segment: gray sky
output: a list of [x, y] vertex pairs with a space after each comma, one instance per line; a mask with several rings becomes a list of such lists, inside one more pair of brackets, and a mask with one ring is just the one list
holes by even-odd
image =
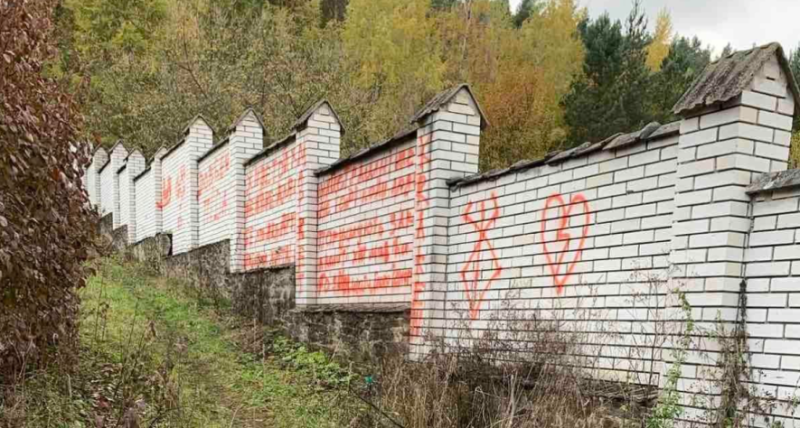
[[[800, 39], [800, 0], [641, 0], [649, 19], [648, 28], [652, 31], [655, 25], [655, 18], [659, 11], [665, 7], [671, 12], [674, 29], [678, 34], [685, 36], [698, 36], [705, 45], [711, 45], [717, 55], [729, 41], [736, 50], [749, 49], [754, 43], [758, 45], [776, 41], [780, 42], [787, 53], [796, 48]], [[594, 18], [607, 10], [612, 19], [624, 20], [631, 8], [632, 0], [579, 0], [580, 5], [588, 8], [590, 16]], [[510, 0], [511, 5], [514, 10], [521, 0]]]

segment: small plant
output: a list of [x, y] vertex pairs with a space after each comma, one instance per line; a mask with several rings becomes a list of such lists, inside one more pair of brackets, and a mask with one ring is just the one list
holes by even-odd
[[683, 414], [683, 409], [680, 404], [680, 392], [677, 388], [681, 375], [682, 366], [685, 362], [687, 354], [691, 344], [694, 330], [694, 322], [691, 315], [691, 309], [683, 291], [675, 290], [678, 299], [685, 317], [685, 327], [677, 342], [678, 346], [672, 350], [673, 361], [667, 373], [666, 378], [659, 402], [652, 412], [646, 423], [647, 428], [670, 428], [674, 426], [676, 420]]

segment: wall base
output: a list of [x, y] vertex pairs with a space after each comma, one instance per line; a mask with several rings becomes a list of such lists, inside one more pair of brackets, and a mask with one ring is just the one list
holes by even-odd
[[386, 354], [397, 353], [405, 354], [407, 350], [407, 340], [409, 332], [410, 304], [364, 305], [334, 305], [299, 307], [287, 314], [286, 327], [289, 334], [295, 339], [329, 351], [338, 356], [357, 363], [378, 363]]

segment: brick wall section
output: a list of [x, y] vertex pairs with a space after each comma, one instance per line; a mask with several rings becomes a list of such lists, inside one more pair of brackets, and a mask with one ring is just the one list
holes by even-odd
[[198, 246], [199, 224], [199, 206], [197, 198], [198, 181], [197, 158], [212, 146], [213, 136], [212, 130], [202, 118], [198, 117], [192, 121], [185, 131], [185, 138], [182, 143], [162, 155], [162, 181], [161, 202], [163, 217], [163, 231], [173, 234], [173, 254], [180, 254]]
[[317, 243], [317, 304], [409, 302], [411, 292], [415, 173], [414, 157], [415, 149], [415, 134], [411, 133], [404, 141], [389, 149], [321, 176], [318, 191], [319, 205]]
[[[763, 173], [786, 170], [794, 106], [788, 92], [786, 80], [775, 57], [762, 68], [750, 86], [739, 96], [718, 107], [691, 113], [681, 121], [677, 191], [675, 199], [670, 260], [673, 264], [672, 283], [685, 291], [695, 320], [710, 323], [716, 320], [737, 321], [740, 284], [744, 271], [745, 249], [749, 239], [758, 243], [763, 235], [748, 236], [752, 227], [750, 198], [745, 192], [747, 186]], [[720, 392], [705, 380], [711, 377], [718, 355], [714, 341], [706, 341], [690, 355], [690, 364], [684, 372], [686, 376], [680, 386], [688, 392], [695, 393], [712, 403]], [[699, 408], [686, 413], [687, 418], [701, 418], [704, 410]], [[751, 342], [751, 351], [763, 351], [763, 342]], [[764, 270], [767, 266], [753, 262], [747, 269]], [[777, 275], [781, 265], [777, 263], [770, 266]], [[692, 399], [688, 393], [684, 400], [687, 406]]]
[[[493, 330], [512, 347], [525, 347], [506, 318], [513, 313], [558, 320], [561, 327], [582, 334], [579, 361], [591, 365], [594, 376], [662, 386], [671, 360], [668, 339], [657, 328], [680, 325], [683, 314], [668, 290], [679, 288], [686, 293], [698, 330], [713, 329], [717, 319], [730, 323], [737, 320], [740, 284], [747, 279], [747, 326], [754, 379], [763, 394], [787, 397], [800, 378], [800, 352], [795, 351], [800, 319], [799, 263], [800, 191], [771, 189], [800, 184], [800, 171], [767, 176], [775, 182], [765, 186], [763, 174], [785, 170], [797, 89], [790, 86], [783, 63], [766, 57], [780, 52], [772, 47], [724, 58], [723, 66], [709, 68], [679, 104], [682, 121], [666, 125], [650, 124], [640, 131], [582, 145], [539, 161], [523, 161], [505, 170], [464, 177], [477, 171], [480, 135], [485, 119], [469, 89], [463, 85], [439, 94], [413, 118], [414, 130], [337, 163], [342, 128], [334, 111], [324, 100], [313, 107], [294, 125], [290, 136], [263, 150], [258, 117], [245, 115], [234, 127], [228, 145], [201, 162], [202, 180], [198, 180], [197, 156], [210, 148], [211, 130], [200, 119], [187, 129], [186, 143], [161, 155], [163, 175], [154, 194], [163, 208], [164, 231], [173, 235], [173, 253], [183, 253], [203, 242], [232, 257], [218, 262], [232, 270], [239, 259], [243, 271], [295, 264], [297, 316], [331, 312], [336, 316], [309, 316], [310, 321], [341, 323], [343, 312], [376, 311], [381, 304], [390, 306], [396, 318], [410, 308], [407, 334], [414, 357], [428, 352], [423, 335], [436, 332], [453, 341], [477, 330]], [[719, 389], [711, 382], [720, 344], [708, 338], [688, 354], [678, 383], [688, 419], [698, 419], [719, 400]], [[104, 168], [101, 174], [100, 204], [118, 223], [113, 178]], [[217, 195], [232, 187], [240, 191], [218, 220], [205, 221], [220, 205]], [[203, 197], [211, 194], [208, 212], [202, 207]], [[722, 88], [726, 76], [733, 76], [733, 84]]]
[[414, 259], [413, 282], [411, 299], [410, 330], [412, 344], [420, 344], [428, 328], [442, 329], [443, 324], [447, 286], [448, 242], [448, 225], [450, 218], [450, 195], [447, 180], [478, 172], [479, 143], [482, 117], [477, 103], [467, 88], [462, 87], [434, 113], [419, 118], [421, 127], [417, 131], [417, 139], [415, 157], [415, 186], [413, 255]]
[[[678, 137], [673, 135], [610, 150], [604, 150], [502, 176], [497, 179], [453, 189], [449, 217], [449, 249], [446, 298], [448, 335], [456, 338], [467, 320], [472, 329], [489, 329], [493, 317], [507, 317], [506, 310], [513, 308], [534, 313], [541, 310], [541, 317], [561, 316], [565, 327], [590, 333], [584, 352], [597, 357], [592, 363], [601, 370], [597, 375], [618, 379], [650, 371], [649, 336], [656, 313], [650, 307], [666, 290], [653, 289], [653, 279], [666, 279], [669, 251]], [[646, 349], [638, 353], [631, 348], [635, 342]], [[634, 380], [646, 383], [648, 378], [636, 375]]]
[[85, 183], [87, 193], [92, 207], [100, 208], [101, 183], [99, 173], [100, 168], [108, 159], [108, 153], [102, 148], [98, 148], [93, 154], [91, 163], [87, 169]]
[[200, 161], [198, 165], [198, 191], [197, 195], [199, 203], [199, 247], [230, 238], [234, 218], [232, 214], [233, 194], [233, 182], [230, 147], [229, 142], [222, 142], [219, 148], [213, 147], [214, 152]]
[[108, 161], [104, 163], [100, 163], [99, 178], [99, 184], [100, 206], [100, 212], [101, 216], [110, 213], [114, 213], [113, 220], [113, 228], [119, 227], [119, 184], [117, 178], [117, 171], [124, 161], [127, 156], [127, 151], [120, 141], [112, 147], [108, 156]]
[[[753, 229], [744, 255], [747, 283], [747, 332], [749, 336], [750, 364], [755, 370], [754, 380], [758, 385], [757, 391], [763, 396], [791, 400], [798, 395], [797, 387], [800, 376], [800, 194], [796, 188], [758, 195], [753, 205]], [[779, 407], [772, 410], [772, 414], [780, 418], [794, 415], [785, 408]], [[781, 419], [785, 426], [791, 426], [791, 419]]]
[[135, 185], [133, 180], [145, 167], [145, 158], [138, 149], [134, 149], [126, 159], [125, 163], [117, 173], [117, 178], [120, 188], [120, 226], [127, 226], [128, 235], [127, 240], [128, 243], [136, 242], [137, 227], [136, 218], [136, 200]]
[[137, 177], [134, 180], [136, 204], [137, 208], [136, 213], [136, 226], [137, 230], [136, 239], [136, 243], [145, 239], [156, 235], [156, 221], [155, 217], [156, 209], [156, 191], [154, 183], [154, 173], [151, 165], [150, 169]]
[[161, 182], [162, 171], [161, 162], [161, 158], [167, 150], [160, 148], [153, 157], [145, 172], [137, 175], [134, 179], [134, 183], [136, 194], [136, 243], [144, 239], [162, 232]]
[[249, 270], [294, 263], [295, 257], [297, 206], [296, 191], [298, 178], [304, 158], [302, 148], [295, 140], [246, 166], [245, 203], [245, 216], [243, 269]]

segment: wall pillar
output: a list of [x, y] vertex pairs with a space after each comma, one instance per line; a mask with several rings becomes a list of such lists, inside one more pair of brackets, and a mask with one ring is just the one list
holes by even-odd
[[231, 272], [238, 272], [244, 269], [244, 233], [246, 225], [245, 210], [245, 162], [262, 150], [265, 130], [262, 122], [252, 109], [247, 109], [231, 127], [230, 132], [230, 146], [231, 168], [229, 172], [232, 176], [231, 184], [233, 193], [233, 201], [232, 210], [233, 220], [230, 225], [230, 249], [231, 253], [230, 266]]
[[213, 130], [203, 118], [198, 116], [191, 123], [186, 131], [187, 135], [185, 143], [188, 149], [186, 158], [188, 174], [187, 192], [188, 196], [188, 214], [189, 250], [197, 248], [199, 244], [199, 229], [200, 225], [198, 191], [199, 187], [198, 164], [198, 158], [213, 146]]
[[134, 178], [145, 169], [146, 161], [144, 157], [138, 149], [134, 149], [128, 157], [126, 161], [127, 167], [127, 173], [124, 178], [128, 181], [128, 191], [127, 200], [120, 203], [128, 203], [128, 243], [135, 243], [137, 226], [136, 215], [136, 192]]
[[166, 150], [163, 146], [157, 150], [152, 159], [150, 166], [153, 176], [154, 208], [155, 235], [163, 232], [162, 187], [162, 158], [166, 152]]
[[[448, 247], [448, 233], [450, 193], [447, 180], [479, 172], [478, 162], [481, 128], [488, 124], [468, 86], [460, 85], [438, 95], [412, 119], [419, 124], [415, 154], [416, 176], [414, 218], [413, 271], [411, 303], [410, 340], [411, 345], [423, 345], [423, 336], [430, 332], [435, 333], [445, 327], [445, 299], [447, 288], [446, 276]], [[425, 353], [426, 349], [417, 346], [411, 353]]]
[[[787, 88], [787, 80], [778, 63], [777, 56], [773, 56], [762, 67], [744, 91], [726, 101], [681, 112], [681, 119], [673, 231], [670, 259], [672, 266], [671, 287], [683, 290], [692, 309], [692, 319], [712, 329], [715, 321], [737, 322], [740, 285], [745, 273], [745, 255], [752, 223], [752, 207], [749, 196], [745, 192], [747, 186], [763, 173], [781, 171], [787, 168], [794, 102]], [[688, 393], [684, 404], [689, 405], [690, 397], [694, 397], [695, 408], [687, 408], [687, 418], [701, 419], [703, 408], [715, 408], [720, 390], [711, 382], [719, 355], [714, 340], [704, 339], [690, 352], [682, 372], [681, 390]], [[764, 345], [750, 340], [751, 352]], [[664, 352], [665, 360], [670, 361], [669, 352]]]
[[296, 139], [302, 158], [299, 163], [301, 168], [297, 179], [297, 239], [295, 260], [296, 278], [296, 305], [310, 305], [316, 303], [317, 285], [317, 258], [318, 202], [317, 194], [319, 179], [314, 173], [317, 169], [330, 165], [340, 157], [340, 139], [344, 131], [338, 116], [327, 101], [322, 100], [306, 112], [295, 125]]
[[112, 184], [113, 187], [112, 198], [113, 230], [121, 226], [121, 214], [119, 179], [117, 171], [123, 164], [128, 155], [128, 152], [120, 139], [109, 151], [110, 163], [106, 168], [111, 168]]
[[108, 161], [108, 153], [101, 146], [95, 150], [92, 159], [93, 159], [88, 171], [87, 188], [87, 192], [89, 193], [91, 205], [100, 211], [101, 189], [101, 182], [99, 172], [100, 168]]

